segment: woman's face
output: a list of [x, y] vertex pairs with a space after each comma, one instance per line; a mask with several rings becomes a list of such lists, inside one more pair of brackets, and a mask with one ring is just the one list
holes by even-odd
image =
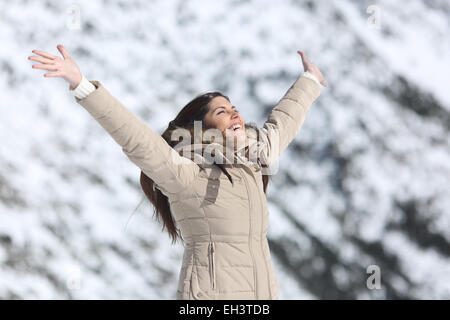
[[212, 99], [209, 104], [209, 110], [205, 117], [206, 123], [211, 127], [216, 128], [222, 132], [222, 134], [227, 140], [234, 137], [234, 141], [236, 144], [238, 140], [245, 139], [245, 126], [243, 118], [240, 115], [238, 110], [225, 98], [221, 96], [219, 96]]

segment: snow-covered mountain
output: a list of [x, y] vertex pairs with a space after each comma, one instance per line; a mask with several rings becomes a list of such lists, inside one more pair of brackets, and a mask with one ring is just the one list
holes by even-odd
[[[112, 139], [69, 94], [68, 85], [62, 78], [43, 78], [45, 71], [30, 68], [37, 62], [27, 60], [33, 48], [59, 55], [55, 45], [63, 43], [89, 80], [99, 80], [117, 98], [159, 133], [186, 103], [201, 92], [219, 90], [228, 95], [246, 120], [262, 125], [271, 110], [303, 69], [297, 50], [302, 50], [321, 69], [328, 86], [311, 108], [299, 134], [281, 158], [279, 172], [273, 176], [268, 189], [270, 224], [268, 235], [275, 271], [281, 286], [280, 299], [450, 299], [450, 103], [449, 82], [450, 60], [450, 4], [449, 0], [379, 1], [152, 1], [83, 1], [17, 1], [0, 3], [0, 115], [0, 299], [174, 299], [183, 249], [181, 244], [174, 245], [153, 216], [153, 209], [139, 187], [140, 170], [129, 161]], [[371, 266], [379, 267], [382, 289], [368, 289]]]

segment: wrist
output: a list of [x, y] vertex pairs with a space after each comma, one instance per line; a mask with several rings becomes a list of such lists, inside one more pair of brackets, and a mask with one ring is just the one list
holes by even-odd
[[304, 71], [302, 75], [311, 79], [316, 82], [316, 83], [320, 85], [320, 83], [318, 79], [314, 74], [309, 71]]
[[76, 97], [80, 99], [82, 99], [86, 97], [91, 93], [96, 90], [96, 86], [95, 86], [83, 75], [82, 74], [82, 79], [78, 85], [74, 90], [70, 90], [70, 93], [74, 95]]
[[70, 81], [70, 85], [69, 89], [71, 90], [75, 90], [80, 84], [82, 80], [82, 75], [77, 75], [77, 79], [75, 81], [71, 82]]

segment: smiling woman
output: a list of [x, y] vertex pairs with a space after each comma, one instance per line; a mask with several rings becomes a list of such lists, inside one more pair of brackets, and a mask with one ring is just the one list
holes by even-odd
[[[68, 81], [76, 102], [85, 108], [89, 113], [111, 136], [130, 160], [141, 169], [140, 181], [142, 189], [154, 207], [157, 218], [161, 218], [173, 241], [181, 239], [185, 246], [176, 295], [177, 299], [278, 299], [280, 287], [273, 271], [267, 238], [268, 218], [266, 192], [270, 170], [263, 171], [277, 161], [281, 154], [297, 134], [312, 104], [320, 95], [320, 84], [326, 86], [322, 75], [317, 66], [309, 61], [303, 52], [299, 51], [305, 70], [295, 81], [273, 109], [262, 128], [246, 123], [228, 97], [217, 91], [201, 94], [185, 105], [160, 136], [124, 106], [97, 80], [87, 80], [63, 46], [57, 45], [64, 59], [41, 51], [32, 51], [42, 57], [28, 57], [43, 64], [32, 67], [54, 71], [43, 76], [61, 77]], [[190, 152], [181, 154], [175, 147], [185, 137], [184, 146], [189, 147]], [[214, 159], [205, 157], [203, 151], [214, 147]], [[225, 139], [210, 139], [210, 129]], [[201, 136], [198, 140], [193, 129], [201, 124]], [[226, 153], [219, 147], [223, 144], [226, 148]]]
[[209, 103], [209, 111], [205, 115], [205, 120], [208, 127], [216, 128], [222, 133], [225, 138], [234, 138], [233, 142], [236, 146], [240, 138], [240, 142], [244, 142], [245, 138], [245, 125], [244, 121], [236, 107], [232, 105], [228, 98], [222, 95], [214, 98]]

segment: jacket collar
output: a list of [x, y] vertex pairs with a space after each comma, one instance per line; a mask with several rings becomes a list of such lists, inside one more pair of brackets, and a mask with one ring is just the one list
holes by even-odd
[[209, 143], [199, 143], [182, 146], [175, 146], [174, 149], [182, 156], [190, 159], [200, 165], [210, 165], [214, 163], [233, 165], [234, 164], [255, 165], [255, 163], [247, 158], [246, 154], [250, 146], [254, 143], [256, 143], [256, 138], [251, 134], [249, 130], [246, 130], [246, 138], [244, 143], [238, 144], [234, 150], [227, 148], [221, 144], [215, 142]]

